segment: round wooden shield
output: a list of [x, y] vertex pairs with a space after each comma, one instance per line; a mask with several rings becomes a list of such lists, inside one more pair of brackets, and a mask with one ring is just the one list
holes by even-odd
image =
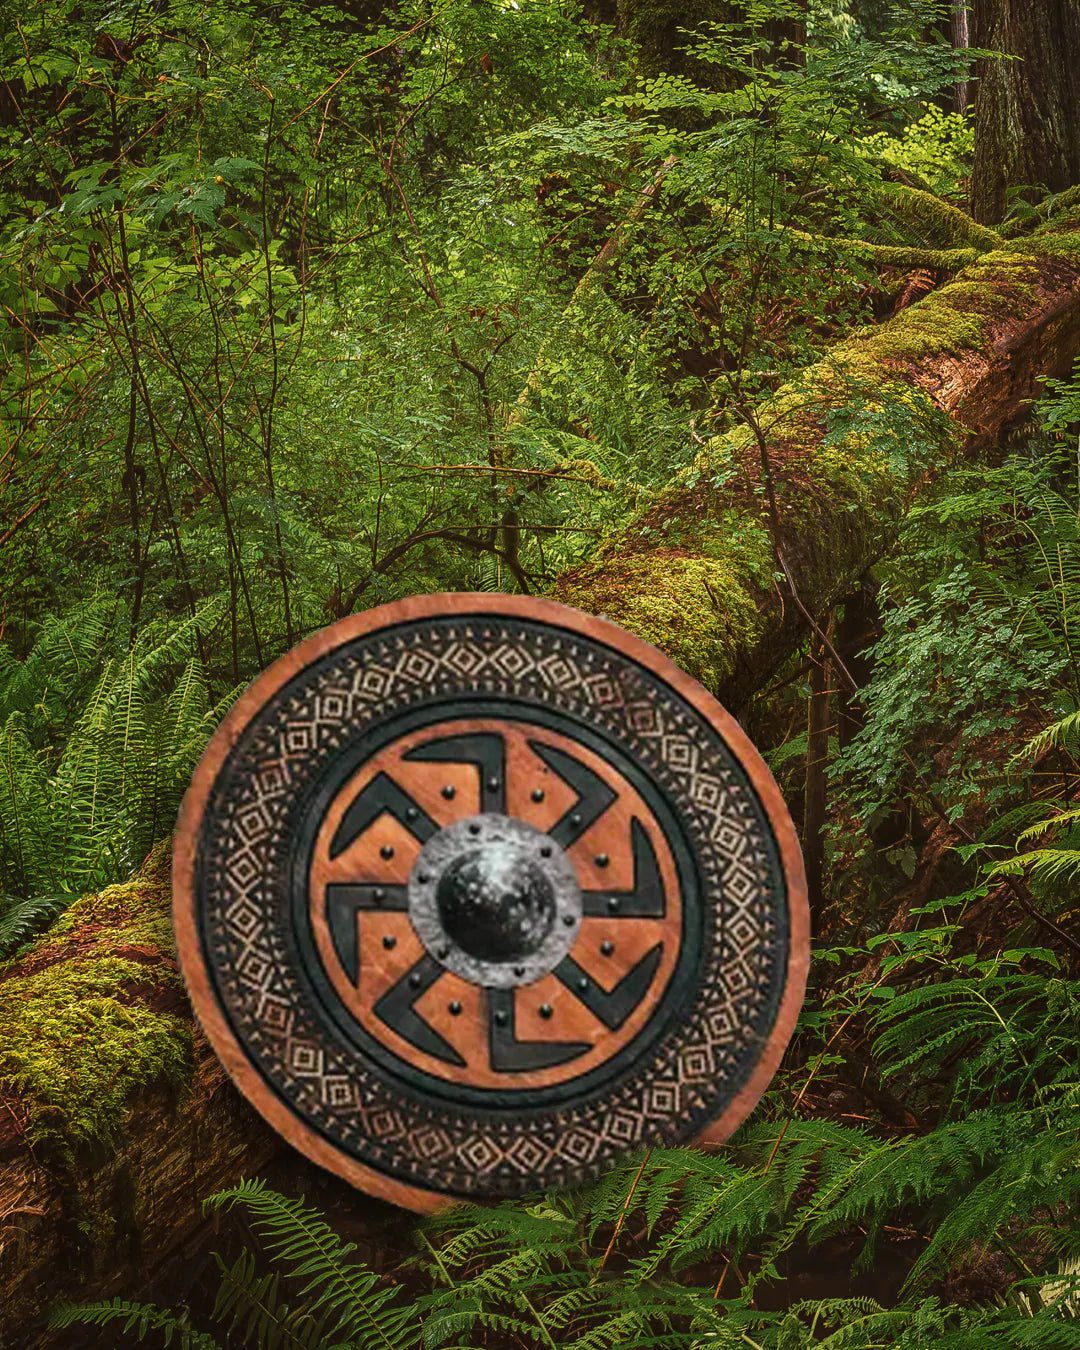
[[608, 622], [532, 598], [466, 594], [417, 597], [346, 619], [304, 642], [254, 681], [211, 740], [180, 813], [174, 859], [174, 916], [183, 971], [201, 1024], [241, 1091], [290, 1143], [363, 1190], [420, 1210], [454, 1199], [506, 1196], [584, 1181], [639, 1145], [725, 1138], [750, 1111], [776, 1069], [801, 1005], [809, 952], [805, 885], [795, 831], [770, 773], [740, 728], [710, 695], [657, 651]]

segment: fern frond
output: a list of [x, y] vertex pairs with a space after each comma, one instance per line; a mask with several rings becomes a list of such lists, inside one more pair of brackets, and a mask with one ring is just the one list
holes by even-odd
[[283, 1302], [280, 1291], [281, 1275], [277, 1272], [258, 1273], [254, 1255], [245, 1250], [230, 1267], [219, 1256], [215, 1255], [220, 1281], [213, 1311], [214, 1318], [242, 1337], [242, 1343], [258, 1350], [326, 1350], [330, 1343], [324, 1335], [324, 1326], [304, 1309], [292, 1309]]
[[0, 895], [0, 960], [9, 958], [25, 943], [42, 930], [77, 897], [70, 895], [53, 895], [47, 894], [22, 898]]
[[1080, 849], [1064, 848], [1043, 848], [1029, 851], [992, 865], [987, 871], [988, 877], [1028, 875], [1039, 877], [1049, 882], [1057, 882], [1063, 879], [1071, 879], [1080, 874]]
[[121, 1334], [142, 1341], [157, 1332], [166, 1348], [175, 1345], [178, 1350], [221, 1350], [220, 1343], [214, 1338], [191, 1327], [185, 1315], [173, 1313], [148, 1304], [132, 1302], [118, 1297], [108, 1301], [82, 1305], [66, 1303], [56, 1306], [49, 1315], [48, 1326], [55, 1330], [68, 1330], [74, 1326], [113, 1327]]
[[269, 1254], [282, 1265], [289, 1277], [300, 1284], [299, 1295], [311, 1316], [322, 1320], [332, 1336], [352, 1343], [360, 1350], [397, 1350], [417, 1344], [420, 1332], [412, 1307], [399, 1301], [399, 1289], [353, 1258], [355, 1244], [342, 1241], [319, 1214], [299, 1200], [283, 1196], [256, 1178], [211, 1196], [207, 1203], [212, 1208], [242, 1207], [249, 1212]]
[[1070, 744], [1075, 739], [1080, 739], [1080, 708], [1053, 722], [1027, 741], [1017, 754], [1016, 758], [1037, 759], [1049, 749]]

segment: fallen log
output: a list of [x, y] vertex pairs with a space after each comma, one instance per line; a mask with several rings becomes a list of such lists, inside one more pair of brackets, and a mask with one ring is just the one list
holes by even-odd
[[812, 617], [823, 618], [887, 549], [913, 497], [952, 456], [990, 445], [1039, 392], [1042, 377], [1066, 374], [1080, 345], [1080, 216], [983, 254], [951, 282], [879, 327], [857, 332], [756, 409], [742, 408], [740, 424], [706, 443], [693, 464], [604, 542], [588, 561], [563, 573], [554, 587], [557, 599], [612, 619], [661, 648], [737, 712], [794, 648]]
[[56, 1298], [104, 1297], [138, 1288], [153, 1278], [156, 1267], [202, 1225], [201, 1200], [216, 1189], [262, 1167], [279, 1147], [276, 1139], [237, 1094], [190, 1016], [172, 945], [168, 851], [158, 849], [135, 880], [77, 900], [47, 934], [0, 969], [0, 1105], [0, 1345], [31, 1345], [36, 1321]]
[[[1080, 346], [1080, 226], [1056, 223], [1039, 234], [986, 253], [952, 282], [883, 326], [851, 338], [757, 409], [743, 409], [744, 424], [706, 444], [696, 462], [585, 563], [558, 578], [558, 598], [612, 618], [656, 644], [736, 708], [794, 648], [806, 628], [790, 584], [805, 610], [822, 617], [888, 547], [912, 498], [948, 456], [990, 443], [1036, 393], [1041, 376], [1065, 372]], [[207, 1193], [265, 1165], [277, 1144], [228, 1083], [190, 1019], [176, 967], [169, 924], [167, 857], [159, 852], [134, 881], [79, 900], [44, 937], [0, 969], [0, 1103], [0, 1343], [32, 1344], [29, 1328], [50, 1300], [137, 1292], [202, 1223], [201, 1203]]]

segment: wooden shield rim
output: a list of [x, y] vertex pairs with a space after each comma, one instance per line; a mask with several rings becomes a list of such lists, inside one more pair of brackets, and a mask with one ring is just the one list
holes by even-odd
[[754, 788], [774, 834], [785, 884], [788, 918], [788, 968], [774, 1022], [749, 1077], [720, 1114], [693, 1142], [715, 1146], [725, 1141], [749, 1115], [775, 1075], [793, 1033], [805, 993], [810, 951], [810, 917], [803, 860], [795, 828], [773, 774], [735, 718], [703, 687], [655, 647], [613, 623], [551, 600], [519, 595], [461, 592], [424, 594], [392, 602], [343, 619], [312, 634], [265, 669], [239, 697], [209, 741], [181, 805], [175, 832], [172, 875], [173, 923], [182, 975], [196, 1016], [218, 1058], [243, 1097], [285, 1141], [320, 1166], [376, 1198], [423, 1213], [432, 1213], [456, 1203], [455, 1197], [399, 1181], [349, 1157], [318, 1134], [278, 1098], [249, 1059], [228, 1024], [215, 997], [197, 929], [195, 882], [196, 849], [205, 807], [218, 772], [252, 718], [283, 685], [321, 657], [362, 636], [402, 623], [454, 615], [487, 614], [545, 623], [606, 645], [638, 662], [672, 688], [721, 734]]

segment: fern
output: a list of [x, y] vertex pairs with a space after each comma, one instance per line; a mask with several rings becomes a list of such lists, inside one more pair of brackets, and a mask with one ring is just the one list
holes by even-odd
[[143, 1342], [153, 1333], [158, 1333], [165, 1347], [176, 1345], [179, 1350], [220, 1350], [220, 1342], [208, 1335], [192, 1329], [185, 1316], [145, 1304], [115, 1298], [108, 1301], [85, 1305], [61, 1304], [54, 1308], [49, 1318], [49, 1327], [55, 1330], [67, 1330], [76, 1326], [102, 1328], [109, 1327], [124, 1336]]
[[[298, 1296], [310, 1325], [319, 1325], [331, 1338], [361, 1350], [396, 1350], [418, 1344], [419, 1330], [412, 1307], [398, 1300], [396, 1288], [383, 1282], [379, 1275], [353, 1259], [355, 1244], [343, 1242], [317, 1212], [305, 1206], [302, 1201], [283, 1197], [257, 1178], [216, 1194], [207, 1203], [214, 1208], [244, 1207], [250, 1214], [269, 1255], [285, 1268], [291, 1281], [299, 1285]], [[234, 1267], [229, 1274], [233, 1287], [256, 1293], [253, 1266]], [[262, 1286], [258, 1290], [276, 1293], [276, 1286]], [[238, 1306], [238, 1299], [228, 1305]]]
[[280, 1291], [282, 1275], [275, 1271], [258, 1274], [254, 1254], [245, 1250], [230, 1267], [217, 1255], [216, 1264], [221, 1278], [212, 1316], [232, 1333], [241, 1336], [243, 1344], [261, 1350], [326, 1350], [335, 1343], [327, 1338], [325, 1325], [305, 1309], [293, 1310], [284, 1304]]
[[0, 959], [6, 959], [49, 924], [75, 897], [71, 895], [40, 894], [25, 898], [0, 895]]
[[[213, 620], [214, 607], [180, 624], [145, 626], [130, 649], [105, 655], [100, 606], [74, 613], [69, 624], [48, 623], [23, 663], [6, 662], [0, 684], [8, 703], [0, 705], [0, 877], [21, 900], [84, 891], [126, 878], [169, 827], [196, 760], [231, 695], [214, 706], [193, 644], [201, 627]], [[51, 694], [59, 687], [75, 708], [58, 736]], [[33, 694], [33, 681], [44, 682]]]

